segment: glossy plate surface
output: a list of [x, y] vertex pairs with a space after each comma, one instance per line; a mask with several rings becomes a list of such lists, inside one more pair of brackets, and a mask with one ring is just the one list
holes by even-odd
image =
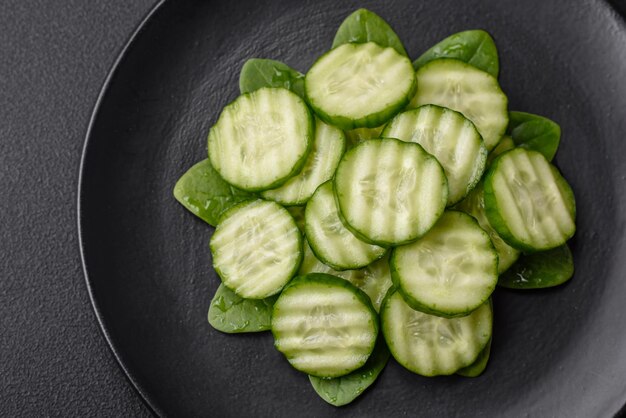
[[[626, 25], [607, 3], [596, 1], [558, 2], [505, 0], [340, 2], [327, 0], [300, 2], [284, 1], [168, 1], [155, 10], [132, 39], [106, 85], [89, 132], [82, 166], [79, 221], [87, 281], [102, 328], [127, 374], [156, 414], [175, 416], [261, 417], [532, 416], [602, 417], [614, 415], [626, 402], [626, 264], [624, 234], [626, 223], [626, 81]], [[474, 379], [458, 377], [424, 378], [411, 374], [392, 361], [376, 383], [357, 402], [337, 410], [317, 397], [305, 376], [293, 370], [273, 347], [270, 333], [228, 336], [211, 329], [206, 320], [209, 302], [219, 282], [211, 267], [208, 243], [213, 229], [186, 212], [171, 196], [175, 181], [190, 165], [206, 157], [206, 135], [222, 107], [237, 96], [239, 68], [250, 57], [276, 58], [304, 72], [329, 46], [342, 19], [360, 6], [381, 14], [397, 31], [413, 59], [437, 41], [456, 31], [477, 28], [487, 29], [495, 38], [501, 55], [501, 83], [510, 100], [510, 109], [539, 113], [561, 124], [563, 135], [556, 162], [574, 189], [578, 207], [578, 231], [571, 245], [577, 270], [571, 282], [561, 288], [532, 292], [497, 291], [495, 298], [495, 326], [491, 361], [484, 376]]]

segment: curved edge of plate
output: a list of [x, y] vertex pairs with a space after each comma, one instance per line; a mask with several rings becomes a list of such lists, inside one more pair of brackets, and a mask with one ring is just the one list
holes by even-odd
[[143, 31], [146, 25], [168, 0], [158, 0], [143, 17], [125, 42], [108, 72], [92, 110], [85, 137], [79, 167], [76, 208], [79, 248], [83, 273], [91, 305], [103, 336], [118, 365], [136, 393], [152, 415], [159, 416], [164, 416], [164, 414], [139, 383], [124, 364], [121, 356], [114, 344], [94, 295], [88, 272], [83, 235], [82, 208], [85, 162], [93, 129], [106, 93], [113, 79], [131, 46]]

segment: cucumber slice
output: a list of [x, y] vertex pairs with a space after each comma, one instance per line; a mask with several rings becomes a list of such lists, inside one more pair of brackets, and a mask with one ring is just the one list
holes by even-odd
[[513, 140], [509, 135], [505, 135], [494, 149], [489, 153], [487, 161], [487, 166], [489, 167], [495, 159], [498, 156], [511, 149], [515, 148], [515, 144]]
[[489, 74], [459, 60], [446, 58], [442, 58], [429, 62], [417, 70], [416, 76], [419, 87], [417, 93], [410, 103], [410, 107], [415, 108], [425, 104], [433, 104], [456, 110], [472, 121], [481, 135], [488, 150], [493, 149], [498, 143], [505, 132], [508, 122], [508, 114], [507, 109], [508, 99], [501, 89], [496, 78]]
[[338, 166], [334, 182], [337, 202], [345, 225], [360, 238], [381, 246], [399, 245], [410, 242], [425, 234], [434, 224], [443, 212], [447, 201], [448, 190], [446, 177], [442, 168], [438, 161], [424, 150], [420, 145], [387, 138], [383, 139], [366, 141], [347, 152]]
[[573, 236], [575, 229], [575, 202], [573, 193], [569, 185], [556, 168], [548, 162], [542, 154], [536, 151], [517, 148], [503, 154], [496, 159], [485, 177], [484, 188], [486, 213], [490, 224], [507, 243], [514, 247], [527, 252], [546, 250], [560, 246]]
[[[498, 256], [498, 274], [502, 274], [505, 271], [517, 260], [520, 255], [520, 251], [507, 244], [497, 233], [490, 224], [485, 211], [484, 196], [483, 186], [481, 181], [469, 194], [466, 198], [455, 206], [455, 209], [462, 211], [474, 217], [478, 222], [482, 229], [487, 232], [493, 244]], [[496, 151], [503, 144], [500, 144], [492, 153]]]
[[467, 315], [487, 301], [494, 290], [498, 281], [497, 268], [498, 259], [488, 234], [480, 227], [475, 219], [465, 213], [456, 211], [447, 211], [427, 234], [416, 242], [395, 248], [390, 259], [391, 274], [393, 282], [408, 304], [413, 308], [427, 313], [450, 318]]
[[208, 138], [208, 150], [211, 163], [218, 173], [229, 183], [243, 190], [252, 191], [259, 191], [280, 186], [300, 171], [312, 146], [314, 130], [313, 119], [304, 101], [295, 94], [283, 88], [261, 88], [251, 93], [243, 94], [224, 108], [216, 124], [211, 128]]
[[325, 378], [337, 377], [348, 374], [364, 365], [374, 348], [378, 332], [378, 322], [377, 315], [368, 298], [363, 292], [345, 280], [329, 275], [316, 273], [294, 278], [285, 288], [274, 305], [271, 324], [275, 347], [284, 355], [293, 367], [310, 375]]
[[384, 127], [384, 126], [373, 128], [359, 128], [345, 131], [348, 147], [353, 147], [364, 141], [371, 139], [379, 138]]
[[500, 276], [498, 283], [499, 286], [512, 289], [536, 289], [554, 287], [566, 282], [574, 275], [574, 267], [573, 258], [569, 247], [565, 244], [554, 249], [521, 256], [519, 260], [506, 272]]
[[306, 207], [305, 216], [305, 234], [312, 250], [321, 261], [337, 270], [354, 269], [363, 267], [382, 257], [386, 252], [385, 248], [363, 242], [348, 230], [343, 224], [339, 216], [338, 210], [333, 191], [332, 182], [326, 182], [318, 188]]
[[491, 338], [488, 343], [478, 356], [476, 360], [470, 365], [466, 367], [459, 369], [456, 374], [466, 377], [478, 377], [483, 373], [487, 366], [490, 357], [491, 345]]
[[315, 139], [313, 143], [313, 147], [301, 172], [288, 180], [285, 184], [276, 189], [266, 190], [260, 194], [266, 199], [273, 200], [285, 205], [303, 205], [309, 200], [319, 185], [332, 178], [340, 159], [345, 150], [345, 135], [342, 131], [321, 121], [316, 118]]
[[415, 109], [403, 112], [394, 117], [385, 127], [381, 136], [399, 139], [408, 142], [414, 142], [419, 144], [429, 153], [436, 157], [442, 166], [446, 175], [449, 189], [448, 200], [448, 206], [452, 205], [462, 199], [476, 184], [480, 179], [484, 170], [487, 156], [487, 150], [484, 145], [483, 140], [472, 122], [465, 118], [461, 113], [434, 105], [426, 105]]
[[226, 287], [222, 284], [220, 284], [211, 302], [208, 314], [208, 321], [212, 327], [221, 332], [230, 333], [259, 332], [269, 330], [271, 322], [271, 311], [277, 295], [264, 299], [246, 299], [242, 298]]
[[382, 336], [379, 336], [376, 343], [374, 350], [364, 366], [344, 376], [328, 379], [321, 378], [313, 376], [309, 376], [310, 382], [317, 394], [324, 400], [330, 404], [336, 406], [342, 406], [351, 402], [363, 393], [367, 388], [373, 384], [386, 365], [390, 356], [390, 353]]
[[289, 212], [276, 203], [262, 200], [254, 200], [241, 203], [228, 210], [223, 216], [211, 239], [210, 246], [213, 258], [213, 266], [221, 278], [224, 285], [243, 298], [254, 299], [263, 299], [279, 292], [298, 269], [302, 256], [302, 236]]
[[343, 44], [325, 54], [316, 61], [305, 77], [305, 92], [310, 105], [318, 116], [327, 123], [346, 129], [365, 127], [373, 128], [382, 125], [409, 102], [415, 93], [416, 86], [414, 73], [411, 63], [407, 57], [401, 55], [392, 48], [380, 46], [372, 42], [359, 44], [351, 43]]
[[492, 337], [492, 314], [489, 302], [484, 304], [467, 316], [449, 319], [413, 310], [396, 290], [392, 289], [385, 298], [381, 307], [381, 329], [392, 355], [402, 366], [415, 373], [425, 376], [449, 375], [473, 363]]
[[325, 273], [340, 277], [350, 282], [368, 295], [377, 313], [381, 303], [388, 290], [392, 285], [391, 275], [389, 268], [389, 260], [387, 255], [364, 268], [355, 270], [346, 270], [338, 271], [325, 264], [317, 258], [305, 240], [303, 260], [298, 275], [304, 275], [310, 273]]

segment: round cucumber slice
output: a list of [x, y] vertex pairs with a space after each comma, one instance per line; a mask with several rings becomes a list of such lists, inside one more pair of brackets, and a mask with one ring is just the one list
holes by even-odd
[[508, 124], [507, 97], [502, 91], [496, 78], [489, 74], [459, 60], [447, 58], [441, 58], [429, 62], [418, 69], [416, 75], [419, 88], [409, 106], [414, 108], [427, 104], [433, 104], [452, 109], [461, 113], [467, 118], [472, 121], [481, 135], [488, 150], [493, 149], [498, 143], [505, 132]]
[[305, 76], [305, 91], [308, 102], [319, 117], [326, 122], [344, 129], [352, 129], [362, 127], [374, 128], [383, 124], [408, 103], [415, 93], [416, 86], [413, 68], [409, 59], [390, 47], [384, 47], [372, 42], [365, 43], [345, 43], [333, 49], [318, 59]]
[[471, 121], [465, 118], [461, 113], [435, 105], [425, 105], [415, 109], [406, 111], [396, 115], [386, 126], [380, 136], [399, 139], [403, 141], [418, 143], [429, 153], [436, 157], [442, 166], [446, 175], [449, 187], [448, 206], [452, 205], [461, 200], [477, 183], [480, 179], [484, 170], [487, 157], [487, 151], [482, 138]]
[[345, 225], [361, 239], [382, 246], [399, 245], [413, 241], [426, 233], [434, 224], [443, 212], [446, 205], [448, 192], [446, 176], [439, 162], [418, 144], [388, 138], [365, 141], [347, 152], [338, 166], [334, 181], [337, 202]]
[[520, 148], [515, 148], [497, 157], [485, 178], [484, 187], [485, 209], [490, 224], [507, 243], [520, 250], [530, 252], [552, 249], [563, 244], [575, 234], [575, 201], [572, 189], [556, 168], [539, 152]]
[[213, 266], [221, 278], [224, 285], [243, 298], [262, 299], [279, 292], [292, 277], [299, 267], [302, 256], [302, 236], [294, 220], [287, 210], [273, 202], [260, 200], [242, 202], [225, 212], [211, 239], [210, 247], [213, 258]]
[[377, 315], [368, 298], [363, 292], [345, 280], [326, 274], [315, 273], [294, 278], [285, 288], [273, 306], [271, 329], [274, 336], [274, 345], [287, 359], [293, 367], [310, 375], [325, 378], [338, 377], [349, 373], [365, 364], [374, 347], [378, 333], [378, 322]]
[[284, 205], [303, 205], [309, 200], [319, 185], [331, 179], [346, 148], [345, 134], [339, 129], [327, 124], [316, 118], [315, 138], [312, 149], [301, 172], [276, 189], [267, 190], [261, 193], [264, 198], [276, 201]]
[[251, 93], [243, 94], [224, 108], [216, 124], [211, 128], [208, 138], [208, 150], [211, 163], [223, 179], [238, 188], [248, 191], [260, 191], [280, 186], [302, 169], [313, 143], [314, 127], [313, 118], [306, 104], [300, 97], [286, 89], [280, 88], [262, 88]]
[[320, 186], [306, 206], [305, 217], [305, 234], [312, 250], [320, 260], [337, 270], [355, 269], [365, 266], [382, 257], [387, 252], [385, 248], [367, 243], [362, 241], [353, 234], [344, 226], [340, 218], [333, 190], [332, 182], [327, 182]]
[[415, 373], [425, 376], [448, 375], [472, 364], [490, 340], [492, 333], [492, 314], [489, 301], [467, 316], [450, 319], [432, 315], [413, 310], [396, 290], [392, 288], [385, 298], [381, 307], [381, 329], [392, 355], [402, 366]]
[[488, 300], [495, 288], [498, 280], [497, 267], [498, 259], [488, 234], [480, 227], [475, 219], [465, 213], [456, 211], [447, 211], [427, 234], [413, 243], [395, 248], [390, 259], [392, 280], [406, 301], [412, 308], [431, 314], [450, 318], [467, 315]]

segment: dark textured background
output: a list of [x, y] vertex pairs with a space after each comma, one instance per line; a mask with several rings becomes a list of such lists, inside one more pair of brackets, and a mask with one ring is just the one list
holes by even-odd
[[129, 36], [156, 0], [58, 0], [1, 0], [0, 8], [0, 417], [32, 416], [147, 416], [148, 412], [118, 367], [101, 334], [90, 304], [81, 268], [76, 227], [76, 194], [79, 164], [85, 133], [92, 109], [108, 71]]

